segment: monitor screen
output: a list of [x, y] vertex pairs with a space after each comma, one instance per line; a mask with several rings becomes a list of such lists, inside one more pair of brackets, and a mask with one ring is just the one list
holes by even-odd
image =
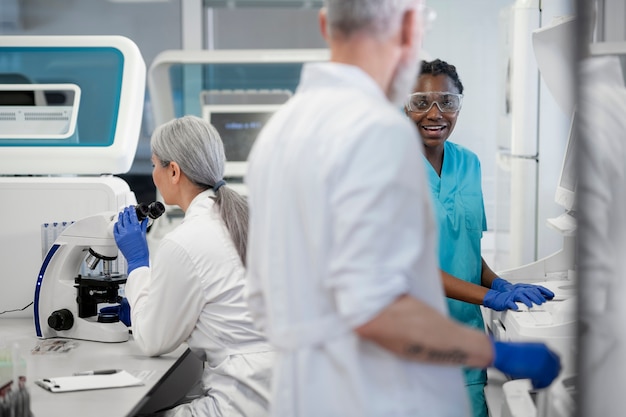
[[566, 147], [565, 154], [555, 196], [555, 201], [560, 205], [564, 207], [567, 211], [571, 211], [575, 209], [575, 194], [577, 182], [577, 174], [575, 168], [575, 150], [577, 138], [576, 125], [576, 113], [574, 112], [570, 126], [568, 142]]
[[34, 91], [8, 91], [0, 90], [0, 106], [35, 106], [35, 95]]
[[225, 177], [241, 177], [245, 175], [246, 169], [246, 162], [251, 149], [259, 133], [280, 105], [216, 105], [214, 106], [205, 106], [203, 112], [204, 116], [218, 131], [223, 142], [226, 158]]

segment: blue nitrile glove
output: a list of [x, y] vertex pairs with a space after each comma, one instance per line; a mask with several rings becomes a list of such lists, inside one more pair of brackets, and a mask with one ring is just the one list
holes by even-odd
[[494, 361], [492, 366], [513, 379], [530, 379], [534, 389], [544, 388], [550, 385], [560, 372], [560, 360], [559, 356], [548, 348], [544, 343], [498, 342], [492, 340], [494, 355]]
[[[554, 293], [550, 290], [542, 286], [533, 284], [519, 283], [513, 284], [497, 276], [492, 282], [491, 289], [502, 292], [510, 291], [514, 289], [523, 289], [531, 294], [535, 294], [545, 299], [551, 299], [554, 297]], [[533, 297], [537, 299], [542, 301], [537, 304], [541, 304], [543, 301], [541, 298]]]
[[539, 292], [532, 289], [518, 288], [514, 288], [509, 291], [501, 292], [491, 289], [484, 296], [482, 305], [496, 311], [502, 311], [507, 309], [518, 310], [516, 302], [523, 302], [528, 308], [532, 308], [533, 303], [539, 305], [546, 301], [545, 299]]
[[121, 322], [125, 324], [127, 327], [131, 327], [131, 317], [130, 306], [127, 299], [123, 297], [119, 305], [104, 307], [100, 309], [100, 313], [113, 313], [117, 314]]
[[499, 277], [497, 277], [492, 281], [491, 288], [492, 289], [501, 292], [505, 292], [509, 291], [513, 288], [513, 284]]
[[531, 308], [533, 303], [539, 305], [543, 304], [546, 300], [544, 296], [535, 288], [517, 288], [514, 286], [512, 290], [507, 292], [513, 293], [516, 300], [522, 302], [529, 308]]
[[125, 208], [123, 212], [119, 213], [118, 219], [114, 226], [114, 237], [118, 247], [126, 259], [128, 264], [128, 274], [138, 267], [149, 266], [149, 252], [146, 237], [146, 233], [148, 222], [147, 218], [143, 219], [141, 223], [138, 220], [134, 206], [130, 206]]
[[491, 289], [484, 296], [482, 304], [486, 307], [496, 311], [501, 311], [509, 309], [514, 310], [518, 309], [515, 298], [514, 299], [515, 292], [501, 292]]
[[514, 290], [515, 289], [531, 289], [539, 291], [539, 292], [544, 298], [549, 300], [553, 298], [555, 294], [552, 291], [545, 287], [538, 285], [523, 283], [517, 283], [513, 285]]
[[496, 287], [498, 291], [506, 293], [514, 293], [516, 301], [523, 302], [527, 307], [531, 308], [533, 303], [539, 305], [545, 302], [546, 298], [542, 294], [536, 286], [522, 287], [518, 287], [500, 278], [496, 278], [492, 284], [492, 288]]

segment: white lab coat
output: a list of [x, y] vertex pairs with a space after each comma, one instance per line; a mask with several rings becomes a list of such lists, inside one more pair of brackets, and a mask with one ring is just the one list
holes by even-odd
[[623, 323], [626, 316], [626, 92], [620, 61], [615, 57], [597, 57], [584, 60], [581, 65], [581, 83], [578, 117], [580, 127], [577, 200], [578, 204], [578, 246], [579, 292], [581, 297], [580, 372], [580, 416], [622, 417], [626, 406], [623, 389], [626, 378], [626, 328]]
[[306, 65], [296, 94], [271, 120], [259, 136], [250, 156], [246, 181], [249, 188], [250, 220], [248, 256], [249, 304], [258, 325], [265, 329], [269, 339], [278, 349], [271, 406], [273, 417], [341, 417], [396, 416], [461, 417], [470, 414], [460, 368], [449, 366], [436, 366], [403, 360], [377, 345], [359, 338], [352, 329], [368, 321], [401, 294], [410, 293], [445, 314], [446, 310], [436, 254], [436, 230], [417, 131], [400, 111], [393, 107], [373, 80], [358, 68], [334, 63]]
[[213, 192], [209, 190], [198, 195], [191, 203], [181, 225], [165, 236], [159, 244], [150, 268], [142, 267], [130, 272], [125, 288], [125, 293], [131, 307], [131, 317], [134, 340], [147, 355], [158, 355], [172, 351], [184, 342], [206, 361], [203, 379], [206, 396], [191, 403], [195, 416], [241, 416], [250, 417], [267, 415], [271, 367], [274, 354], [262, 335], [254, 328], [244, 297], [245, 274], [243, 265], [211, 198]]

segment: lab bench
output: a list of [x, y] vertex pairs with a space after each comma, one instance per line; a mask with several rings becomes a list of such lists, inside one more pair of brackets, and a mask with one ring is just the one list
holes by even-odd
[[[168, 354], [157, 357], [150, 357], [143, 355], [131, 337], [129, 341], [118, 343], [107, 343], [65, 339], [40, 339], [35, 336], [33, 320], [28, 318], [0, 318], [0, 344], [6, 349], [16, 349], [18, 362], [26, 374], [26, 387], [30, 395], [30, 406], [33, 417], [73, 416], [108, 417], [130, 417], [157, 411], [170, 405], [181, 399], [201, 376], [204, 363], [184, 345]], [[53, 377], [70, 376], [76, 372], [99, 369], [123, 369], [140, 378], [144, 384], [139, 386], [56, 393], [50, 392], [36, 385], [34, 380]], [[52, 340], [62, 340], [69, 343], [69, 347], [60, 352], [41, 352], [41, 346]]]

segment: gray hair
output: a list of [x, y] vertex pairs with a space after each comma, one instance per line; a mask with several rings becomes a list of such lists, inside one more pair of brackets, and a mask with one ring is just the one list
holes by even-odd
[[380, 38], [384, 38], [398, 30], [401, 20], [402, 14], [417, 4], [417, 0], [324, 0], [324, 6], [326, 10], [327, 18], [327, 32], [332, 37], [336, 34], [348, 37], [356, 33], [366, 31], [373, 36]]
[[[151, 151], [165, 167], [171, 162], [176, 162], [189, 180], [203, 190], [211, 188], [223, 178], [225, 164], [226, 160], [222, 141], [218, 132], [209, 122], [196, 116], [188, 115], [170, 121], [156, 128], [151, 137]], [[228, 231], [242, 261], [245, 265], [247, 242], [248, 208], [245, 198], [227, 186], [221, 186], [215, 193], [215, 201], [220, 215]]]

